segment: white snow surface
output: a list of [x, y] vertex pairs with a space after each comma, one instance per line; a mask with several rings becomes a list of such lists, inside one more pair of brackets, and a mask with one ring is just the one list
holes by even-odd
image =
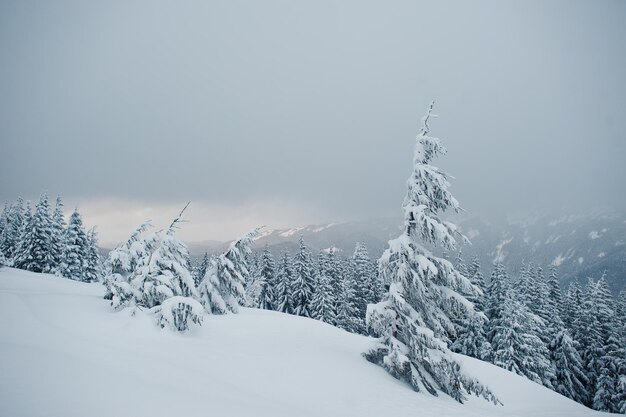
[[366, 361], [361, 355], [374, 342], [371, 338], [355, 335], [314, 320], [267, 311], [242, 308], [240, 314], [206, 317], [202, 326], [185, 335], [156, 327], [153, 317], [139, 310], [133, 318], [127, 310], [114, 313], [102, 297], [103, 287], [99, 284], [87, 284], [47, 275], [0, 268], [0, 417], [47, 416], [71, 417], [180, 416], [320, 416], [377, 416], [461, 416], [518, 416], [567, 417], [601, 415], [526, 379], [484, 362], [458, 355], [458, 359], [469, 372], [488, 385], [505, 405], [496, 406], [474, 397], [463, 405], [444, 395], [437, 397], [412, 391], [409, 386], [393, 378], [381, 368]]

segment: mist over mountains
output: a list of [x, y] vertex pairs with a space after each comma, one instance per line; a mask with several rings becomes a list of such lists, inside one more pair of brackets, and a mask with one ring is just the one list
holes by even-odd
[[[585, 215], [539, 214], [534, 216], [512, 217], [495, 221], [476, 216], [460, 217], [453, 219], [472, 243], [461, 248], [464, 259], [468, 262], [475, 256], [479, 257], [484, 274], [488, 275], [491, 271], [493, 262], [498, 259], [504, 263], [511, 274], [516, 274], [524, 262], [530, 262], [547, 270], [552, 266], [557, 266], [562, 287], [566, 287], [573, 280], [578, 279], [582, 285], [590, 278], [597, 280], [605, 273], [613, 294], [617, 294], [626, 285], [626, 211], [603, 211]], [[342, 256], [352, 256], [356, 242], [364, 242], [372, 258], [378, 259], [387, 246], [387, 242], [401, 233], [401, 218], [379, 218], [370, 220], [313, 225], [283, 229], [267, 229], [255, 242], [253, 250], [259, 250], [267, 245], [275, 256], [286, 250], [295, 253], [300, 235], [303, 239], [314, 254], [331, 248]], [[199, 257], [206, 251], [210, 254], [223, 251], [229, 243], [213, 240], [187, 244], [193, 257]], [[446, 255], [452, 259], [456, 257], [455, 253]]]

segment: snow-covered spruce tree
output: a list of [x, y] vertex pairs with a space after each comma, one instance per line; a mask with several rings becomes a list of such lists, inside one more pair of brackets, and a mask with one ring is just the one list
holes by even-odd
[[19, 196], [15, 203], [8, 206], [7, 215], [6, 226], [0, 235], [0, 251], [4, 255], [6, 265], [11, 266], [13, 265], [13, 259], [17, 248], [19, 247], [21, 235], [24, 224], [24, 213], [25, 211], [23, 198]]
[[323, 252], [319, 252], [316, 279], [316, 290], [315, 290], [312, 302], [312, 318], [334, 325], [336, 324], [336, 314], [335, 310], [336, 300], [336, 295], [331, 284], [331, 280], [328, 271], [328, 256]]
[[492, 361], [495, 365], [525, 376], [529, 379], [550, 387], [554, 378], [554, 373], [552, 365], [549, 359], [549, 352], [543, 341], [537, 336], [538, 330], [544, 323], [540, 318], [529, 310], [524, 303], [516, 299], [516, 293], [511, 288], [507, 274], [502, 264], [497, 263], [491, 276], [491, 281], [488, 287], [487, 316], [489, 320], [487, 328], [487, 338], [491, 345], [492, 351]]
[[245, 284], [244, 288], [246, 304], [247, 307], [256, 308], [258, 307], [261, 290], [260, 273], [258, 266], [259, 258], [253, 253], [245, 257], [248, 267], [249, 276]]
[[210, 264], [208, 253], [205, 251], [204, 255], [195, 269], [193, 276], [197, 287], [206, 274], [207, 271]]
[[104, 298], [112, 301], [112, 306], [117, 309], [126, 306], [129, 301], [134, 298], [133, 290], [130, 286], [130, 281], [133, 274], [138, 268], [145, 265], [156, 244], [158, 236], [154, 233], [147, 234], [148, 229], [152, 227], [151, 222], [145, 222], [136, 229], [132, 233], [128, 240], [121, 245], [110, 251], [107, 259], [105, 263], [105, 270], [103, 282], [106, 290]]
[[254, 238], [258, 236], [260, 228], [255, 228], [236, 240], [231, 242], [228, 249], [213, 260], [198, 288], [200, 300], [207, 312], [211, 314], [225, 314], [229, 312], [236, 313], [240, 306], [246, 305], [244, 284], [249, 280], [249, 267], [245, 258], [251, 251], [250, 247]]
[[86, 281], [85, 270], [85, 261], [89, 246], [89, 242], [84, 229], [81, 216], [76, 208], [69, 219], [64, 238], [65, 243], [62, 263], [60, 267], [60, 272], [63, 277], [81, 281]]
[[458, 202], [448, 190], [449, 184], [447, 175], [429, 163], [433, 158], [446, 152], [438, 139], [428, 136], [432, 107], [431, 103], [417, 138], [414, 157], [413, 171], [407, 182], [408, 190], [403, 204], [404, 214], [404, 233], [396, 239], [392, 240], [379, 262], [384, 281], [389, 283], [389, 291], [379, 304], [367, 306], [367, 324], [380, 339], [377, 346], [364, 355], [367, 359], [382, 366], [396, 378], [406, 381], [417, 391], [425, 390], [435, 396], [442, 391], [461, 403], [469, 392], [481, 395], [497, 403], [493, 394], [477, 380], [464, 373], [459, 363], [455, 361], [447, 345], [455, 330], [448, 312], [460, 305], [469, 314], [476, 314], [471, 305], [460, 293], [480, 292], [468, 280], [456, 271], [452, 263], [434, 255], [421, 244], [441, 246], [449, 250], [455, 249], [458, 234], [454, 224], [440, 220], [439, 214], [449, 209], [460, 211]]
[[85, 271], [84, 273], [85, 281], [90, 282], [100, 281], [102, 274], [101, 261], [98, 246], [97, 234], [94, 226], [87, 234], [88, 248], [87, 246], [86, 256], [84, 264]]
[[593, 402], [593, 408], [600, 411], [617, 412], [619, 408], [617, 399], [618, 395], [617, 391], [620, 381], [619, 369], [621, 361], [625, 360], [623, 343], [616, 319], [614, 300], [610, 291], [604, 274], [599, 281], [591, 288], [592, 312], [597, 318], [599, 326], [600, 345], [596, 352], [595, 362], [592, 368], [593, 373], [596, 378]]
[[485, 312], [486, 296], [486, 286], [482, 272], [480, 263], [479, 259], [476, 255], [472, 261], [467, 270], [467, 276], [472, 284], [477, 287], [481, 290], [482, 294], [475, 295], [471, 295], [471, 294], [467, 296], [468, 300], [472, 302], [476, 310]]
[[303, 235], [299, 241], [299, 249], [293, 260], [293, 277], [291, 290], [292, 292], [292, 302], [293, 314], [306, 317], [312, 317], [311, 305], [314, 289], [314, 275], [313, 264], [310, 253], [304, 243]]
[[63, 211], [63, 205], [61, 197], [57, 195], [55, 207], [52, 216], [51, 224], [52, 230], [52, 243], [50, 248], [54, 262], [54, 266], [55, 272], [59, 272], [63, 259], [63, 255], [65, 244], [64, 239], [66, 226]]
[[15, 255], [14, 266], [18, 268], [40, 273], [48, 273], [54, 271], [55, 263], [51, 249], [53, 241], [53, 234], [47, 193], [42, 193], [36, 206], [35, 211], [26, 225], [23, 233], [18, 251]]
[[274, 260], [268, 246], [266, 245], [262, 254], [259, 260], [259, 282], [260, 290], [258, 306], [259, 308], [269, 310], [275, 310], [276, 308], [275, 285], [276, 275]]
[[549, 347], [551, 354], [551, 358], [554, 364], [555, 372], [554, 390], [559, 393], [580, 403], [584, 403], [588, 401], [589, 395], [588, 387], [589, 383], [584, 370], [582, 359], [577, 351], [575, 341], [571, 338], [566, 329], [561, 329], [551, 343]]
[[366, 247], [364, 243], [357, 242], [352, 258], [352, 262], [354, 270], [354, 277], [358, 291], [358, 316], [364, 320], [366, 313], [367, 305], [371, 303], [377, 303], [379, 299], [380, 288], [378, 286], [376, 274], [373, 263], [370, 258]]
[[279, 261], [277, 269], [276, 278], [275, 296], [276, 300], [275, 309], [281, 312], [291, 314], [293, 313], [292, 280], [293, 280], [293, 268], [290, 257], [289, 252], [285, 251]]
[[563, 320], [567, 329], [569, 329], [570, 333], [575, 341], [579, 341], [577, 330], [574, 325], [574, 321], [580, 316], [580, 311], [583, 301], [583, 296], [581, 287], [577, 280], [571, 282], [567, 290], [564, 301], [564, 315]]
[[361, 314], [359, 307], [360, 300], [359, 293], [360, 286], [356, 280], [356, 276], [354, 272], [354, 263], [350, 260], [342, 260], [339, 262], [342, 279], [342, 290], [338, 296], [336, 323], [337, 327], [353, 333], [365, 333], [365, 327], [364, 318]]

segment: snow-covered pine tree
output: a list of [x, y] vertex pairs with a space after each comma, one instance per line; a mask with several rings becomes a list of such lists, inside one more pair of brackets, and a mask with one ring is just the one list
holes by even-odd
[[146, 233], [152, 226], [150, 222], [146, 222], [135, 229], [127, 241], [121, 245], [110, 251], [107, 259], [105, 263], [105, 272], [103, 282], [106, 290], [104, 298], [112, 300], [112, 306], [117, 309], [124, 307], [129, 303], [133, 301], [135, 297], [135, 293], [130, 283], [133, 274], [139, 268], [145, 266], [157, 242], [158, 236], [154, 233]]
[[336, 294], [333, 290], [329, 273], [328, 257], [326, 253], [320, 252], [318, 259], [318, 264], [316, 276], [316, 290], [315, 290], [312, 302], [312, 318], [334, 325], [336, 324], [336, 314], [335, 310], [336, 302]]
[[551, 268], [547, 283], [548, 291], [548, 312], [552, 317], [555, 313], [560, 318], [563, 323], [565, 314], [564, 300], [561, 291], [560, 287], [557, 267], [553, 265]]
[[378, 303], [380, 290], [377, 280], [377, 277], [375, 273], [374, 266], [370, 258], [365, 244], [361, 242], [357, 242], [352, 258], [352, 262], [354, 269], [355, 279], [357, 287], [358, 313], [358, 317], [365, 319], [367, 305], [371, 303]]
[[487, 328], [487, 339], [491, 343], [492, 353], [492, 362], [496, 365], [524, 376], [534, 381], [550, 387], [554, 377], [554, 372], [549, 357], [549, 352], [545, 344], [537, 335], [537, 328], [543, 325], [543, 321], [528, 309], [524, 303], [513, 297], [517, 295], [510, 287], [508, 276], [502, 264], [497, 263], [494, 268], [488, 290], [487, 316], [489, 320]]
[[0, 215], [0, 266], [4, 265], [7, 261], [5, 256], [2, 250], [5, 233], [8, 229], [9, 225], [8, 224], [8, 218], [10, 210], [10, 206], [6, 201], [2, 212]]
[[276, 275], [274, 260], [268, 246], [266, 245], [259, 260], [259, 282], [260, 290], [258, 307], [262, 309], [271, 310], [275, 310], [276, 308], [275, 285]]
[[52, 272], [55, 266], [55, 261], [51, 251], [53, 234], [48, 197], [46, 193], [42, 193], [36, 206], [35, 211], [25, 226], [18, 251], [15, 255], [14, 266], [18, 268], [34, 272], [42, 272], [47, 273]]
[[25, 220], [24, 216], [25, 214], [24, 201], [20, 195], [16, 202], [8, 206], [7, 217], [7, 223], [0, 236], [0, 251], [4, 255], [6, 265], [12, 266], [15, 253], [20, 244], [21, 235]]
[[87, 241], [88, 243], [84, 265], [84, 276], [86, 282], [90, 282], [99, 281], [102, 276], [102, 272], [100, 255], [98, 247], [97, 233], [94, 226], [87, 234]]
[[231, 243], [226, 251], [213, 259], [205, 276], [198, 287], [199, 297], [207, 312], [211, 314], [224, 314], [229, 312], [236, 313], [240, 306], [246, 305], [244, 283], [249, 280], [249, 267], [245, 258], [251, 251], [250, 247], [254, 238], [258, 236], [260, 228], [255, 228]]
[[207, 271], [210, 263], [208, 254], [205, 250], [205, 252], [202, 258], [197, 266], [194, 271], [193, 277], [196, 284], [197, 287], [206, 274]]
[[463, 258], [463, 256], [462, 249], [459, 249], [456, 255], [454, 263], [455, 268], [459, 273], [465, 277], [469, 277], [467, 266]]
[[85, 260], [87, 255], [89, 244], [87, 236], [83, 227], [82, 217], [76, 208], [69, 219], [64, 238], [65, 244], [62, 263], [60, 269], [61, 275], [67, 278], [82, 281], [86, 281], [85, 270]]
[[472, 284], [477, 287], [481, 290], [482, 294], [475, 295], [471, 295], [471, 294], [467, 296], [468, 300], [472, 302], [476, 310], [485, 312], [486, 296], [486, 286], [482, 272], [480, 262], [478, 256], [474, 256], [472, 262], [469, 266], [467, 270], [467, 276]]
[[338, 298], [336, 322], [337, 327], [353, 333], [365, 333], [365, 327], [364, 318], [361, 314], [359, 307], [360, 300], [359, 293], [360, 286], [356, 280], [356, 275], [354, 271], [354, 263], [350, 260], [341, 260], [339, 263], [340, 267], [340, 271], [342, 278], [342, 290], [339, 294]]
[[292, 302], [293, 314], [306, 317], [312, 317], [311, 305], [314, 289], [314, 276], [313, 263], [311, 259], [311, 255], [304, 243], [303, 235], [299, 241], [299, 249], [294, 258], [293, 263], [293, 277], [291, 290], [292, 292]]
[[456, 247], [456, 239], [459, 234], [453, 224], [440, 220], [439, 214], [449, 209], [456, 211], [460, 210], [459, 204], [449, 191], [448, 176], [429, 163], [433, 158], [446, 152], [439, 139], [428, 136], [433, 103], [431, 103], [417, 138], [414, 157], [413, 171], [407, 182], [408, 190], [403, 205], [405, 230], [402, 235], [389, 242], [389, 247], [379, 261], [383, 281], [389, 283], [389, 291], [379, 304], [367, 306], [367, 324], [380, 339], [378, 346], [365, 354], [367, 359], [382, 366], [396, 378], [406, 381], [417, 391], [425, 390], [435, 396], [442, 391], [461, 403], [468, 393], [476, 393], [497, 402], [492, 393], [477, 380], [465, 374], [452, 355], [447, 345], [455, 330], [449, 316], [450, 309], [461, 308], [468, 314], [476, 314], [471, 305], [460, 293], [478, 292], [465, 277], [458, 273], [450, 262], [434, 255], [419, 242], [452, 250]]
[[624, 351], [623, 342], [616, 319], [614, 300], [604, 274], [600, 279], [591, 289], [592, 313], [596, 316], [599, 327], [600, 344], [596, 352], [595, 361], [592, 371], [596, 377], [595, 384], [595, 391], [593, 399], [593, 408], [600, 411], [619, 412], [619, 406], [617, 398], [619, 395], [617, 390], [622, 376], [617, 373], [624, 358]]
[[245, 285], [245, 298], [247, 307], [258, 308], [261, 291], [260, 272], [258, 264], [259, 260], [255, 253], [251, 253], [246, 259], [249, 271], [249, 277]]
[[576, 279], [569, 284], [564, 301], [564, 315], [563, 320], [567, 329], [569, 329], [570, 333], [575, 341], [579, 342], [579, 334], [577, 334], [577, 330], [574, 325], [574, 321], [580, 316], [580, 312], [583, 302], [583, 295], [581, 287]]
[[589, 394], [588, 388], [589, 382], [586, 376], [582, 360], [576, 348], [576, 342], [569, 335], [567, 330], [561, 329], [551, 343], [549, 347], [551, 354], [551, 358], [555, 368], [555, 373], [554, 390], [559, 393], [580, 403], [588, 402]]
[[276, 302], [276, 310], [284, 313], [293, 314], [292, 282], [293, 278], [293, 268], [290, 257], [289, 252], [285, 251], [279, 261], [278, 267], [277, 267], [275, 292]]
[[63, 211], [63, 203], [61, 197], [57, 195], [55, 207], [52, 216], [51, 224], [52, 230], [52, 243], [50, 248], [54, 262], [54, 266], [55, 272], [59, 272], [62, 263], [65, 244], [64, 239], [66, 226]]

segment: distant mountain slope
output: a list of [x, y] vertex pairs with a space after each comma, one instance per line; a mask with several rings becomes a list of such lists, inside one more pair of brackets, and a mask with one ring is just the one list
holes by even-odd
[[0, 277], [0, 416], [97, 417], [165, 416], [284, 417], [357, 417], [404, 416], [437, 417], [447, 416], [470, 417], [510, 416], [577, 417], [602, 415], [526, 379], [486, 363], [459, 355], [458, 359], [468, 371], [487, 384], [505, 405], [495, 406], [475, 397], [462, 405], [444, 395], [436, 397], [416, 392], [361, 356], [373, 343], [373, 339], [349, 333], [314, 320], [267, 311], [247, 309], [236, 315], [207, 316], [203, 326], [188, 334], [178, 334], [156, 328], [152, 318], [140, 311], [133, 317], [126, 311], [114, 313], [102, 298], [103, 288], [100, 284], [85, 284], [57, 277], [1, 267]]
[[[574, 279], [578, 279], [584, 284], [589, 276], [597, 280], [605, 272], [613, 292], [617, 293], [626, 283], [626, 213], [607, 212], [581, 216], [543, 215], [530, 218], [501, 220], [489, 222], [477, 217], [467, 217], [455, 219], [461, 231], [469, 237], [472, 243], [461, 248], [468, 262], [473, 255], [479, 256], [485, 274], [489, 274], [494, 260], [501, 259], [514, 275], [524, 260], [533, 262], [547, 269], [552, 265], [558, 266], [562, 284], [566, 286]], [[352, 255], [356, 241], [364, 242], [373, 258], [379, 257], [387, 245], [388, 240], [396, 237], [400, 233], [401, 219], [382, 218], [373, 220], [311, 226], [279, 230], [267, 230], [254, 246], [257, 250], [267, 245], [275, 255], [286, 249], [294, 252], [301, 234], [313, 252], [335, 248], [342, 256]], [[227, 243], [211, 241], [207, 243], [195, 243], [188, 245], [195, 257], [207, 250], [213, 254], [226, 248]], [[453, 259], [455, 254], [449, 254]]]

